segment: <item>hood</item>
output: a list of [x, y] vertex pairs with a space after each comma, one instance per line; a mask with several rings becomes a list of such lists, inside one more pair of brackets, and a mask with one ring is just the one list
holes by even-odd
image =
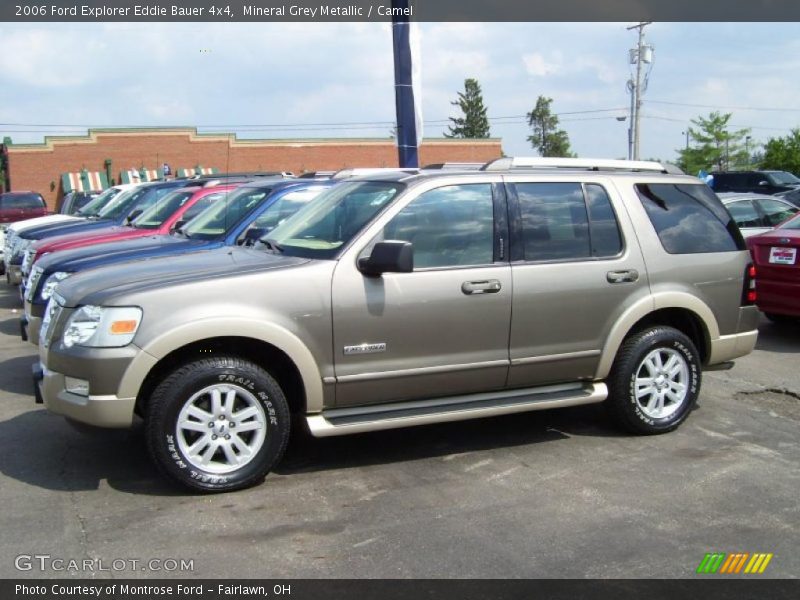
[[20, 233], [20, 237], [27, 239], [42, 239], [57, 236], [83, 232], [101, 228], [106, 228], [116, 224], [112, 221], [106, 220], [92, 220], [82, 219], [77, 222], [55, 223], [55, 224], [32, 228], [28, 230], [24, 230]]
[[12, 224], [9, 228], [9, 231], [19, 232], [37, 227], [54, 225], [55, 223], [64, 224], [68, 222], [76, 222], [80, 219], [77, 217], [69, 215], [54, 214], [51, 215], [29, 219]]
[[49, 236], [34, 243], [34, 247], [41, 253], [48, 252], [54, 252], [63, 249], [70, 248], [73, 244], [83, 242], [90, 243], [94, 240], [101, 239], [106, 236], [115, 234], [119, 235], [129, 228], [114, 226], [107, 226], [102, 228], [89, 231], [89, 232], [70, 233], [59, 235]]
[[35, 263], [45, 270], [75, 272], [123, 262], [151, 259], [218, 247], [222, 244], [216, 241], [190, 240], [169, 235], [156, 235], [147, 237], [94, 245], [67, 250], [43, 257]]
[[103, 304], [119, 295], [134, 291], [139, 292], [148, 289], [169, 287], [209, 279], [232, 279], [243, 274], [293, 267], [309, 262], [308, 259], [275, 255], [262, 250], [234, 247], [222, 247], [207, 251], [133, 262], [94, 269], [70, 277], [59, 284], [57, 292], [65, 301], [67, 306], [76, 306], [82, 304]]
[[144, 230], [125, 227], [115, 227], [110, 229], [103, 229], [96, 232], [92, 232], [81, 234], [74, 234], [67, 236], [58, 236], [52, 239], [48, 238], [40, 241], [36, 244], [39, 255], [46, 253], [58, 252], [70, 249], [96, 245], [108, 242], [122, 241], [128, 239], [144, 238], [150, 236], [151, 232]]

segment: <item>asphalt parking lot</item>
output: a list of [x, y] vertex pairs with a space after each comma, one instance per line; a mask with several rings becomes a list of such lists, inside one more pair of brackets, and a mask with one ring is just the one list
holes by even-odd
[[[0, 577], [316, 577], [420, 578], [609, 577], [690, 578], [707, 551], [775, 553], [763, 577], [796, 577], [800, 572], [797, 544], [800, 533], [800, 442], [800, 328], [763, 322], [757, 351], [728, 371], [705, 373], [700, 407], [676, 433], [653, 437], [634, 437], [619, 433], [605, 421], [601, 407], [586, 407], [323, 440], [296, 434], [281, 467], [256, 489], [210, 497], [186, 494], [162, 479], [148, 461], [141, 432], [107, 432], [86, 436], [33, 402], [30, 365], [35, 359], [35, 348], [18, 337], [19, 304], [15, 291], [2, 284], [0, 298]], [[94, 571], [55, 570], [51, 559], [91, 561]], [[36, 559], [19, 561], [19, 555], [50, 555], [44, 571]], [[181, 560], [193, 561], [190, 570], [162, 570]]]

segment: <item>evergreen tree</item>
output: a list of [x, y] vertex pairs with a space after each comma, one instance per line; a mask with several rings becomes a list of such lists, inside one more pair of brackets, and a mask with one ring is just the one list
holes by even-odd
[[529, 125], [533, 132], [527, 139], [542, 157], [575, 157], [571, 151], [567, 132], [559, 128], [559, 120], [557, 116], [552, 114], [551, 109], [552, 99], [539, 95], [535, 107], [527, 115]]
[[464, 92], [458, 92], [458, 99], [450, 104], [460, 107], [463, 117], [450, 117], [451, 124], [447, 127], [449, 131], [443, 134], [448, 138], [487, 138], [491, 135], [488, 119], [486, 115], [487, 110], [483, 102], [481, 87], [476, 79], [469, 78], [464, 81]]

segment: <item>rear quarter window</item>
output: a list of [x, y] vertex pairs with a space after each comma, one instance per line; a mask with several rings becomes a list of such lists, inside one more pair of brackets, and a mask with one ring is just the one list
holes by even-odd
[[635, 189], [643, 205], [665, 251], [671, 254], [688, 254], [737, 251], [747, 248], [737, 226], [730, 214], [715, 195], [703, 184], [636, 184]]

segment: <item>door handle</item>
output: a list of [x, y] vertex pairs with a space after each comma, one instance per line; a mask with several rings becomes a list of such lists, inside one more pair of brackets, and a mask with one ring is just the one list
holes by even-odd
[[607, 281], [610, 283], [619, 283], [634, 282], [638, 280], [639, 276], [638, 271], [634, 269], [629, 270], [611, 271], [607, 273]]
[[469, 281], [462, 283], [461, 288], [462, 292], [467, 295], [497, 293], [501, 290], [502, 286], [499, 280], [493, 279], [492, 280], [474, 281]]

